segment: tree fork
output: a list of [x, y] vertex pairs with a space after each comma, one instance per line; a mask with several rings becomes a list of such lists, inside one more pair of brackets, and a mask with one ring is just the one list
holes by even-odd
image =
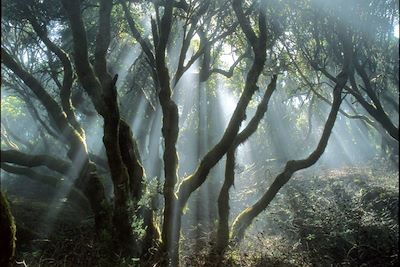
[[308, 158], [301, 160], [292, 160], [287, 162], [284, 169], [275, 179], [265, 194], [252, 206], [246, 209], [238, 215], [233, 224], [231, 230], [232, 234], [231, 238], [234, 243], [239, 242], [243, 239], [245, 232], [256, 216], [258, 216], [262, 211], [266, 209], [278, 192], [290, 179], [296, 171], [307, 168], [315, 164], [325, 150], [337, 116], [342, 100], [341, 93], [347, 81], [348, 75], [346, 66], [344, 69], [337, 77], [337, 83], [333, 91], [333, 101], [331, 110], [327, 120], [321, 137], [316, 149], [310, 154]]
[[235, 152], [238, 146], [243, 143], [256, 131], [261, 120], [264, 116], [268, 109], [268, 104], [271, 97], [276, 88], [277, 75], [274, 75], [265, 92], [262, 100], [258, 106], [255, 114], [246, 127], [238, 134], [233, 143], [232, 147], [228, 150], [227, 155], [225, 169], [225, 179], [218, 198], [218, 208], [219, 216], [216, 245], [211, 254], [222, 255], [228, 245], [229, 237], [229, 191], [234, 183], [235, 173], [234, 174], [235, 160]]

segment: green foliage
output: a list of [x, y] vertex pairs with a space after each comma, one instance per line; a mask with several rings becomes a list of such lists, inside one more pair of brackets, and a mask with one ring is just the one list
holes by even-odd
[[19, 98], [15, 96], [6, 96], [2, 97], [1, 102], [1, 112], [3, 115], [13, 119], [16, 119], [21, 116], [25, 116], [26, 114], [24, 108], [24, 102]]
[[[261, 123], [250, 157], [272, 168], [274, 173], [289, 157], [298, 156], [293, 145], [302, 143], [302, 133], [306, 132], [308, 121], [305, 105], [297, 103], [311, 89], [302, 74], [329, 100], [330, 89], [313, 69], [309, 61], [314, 60], [317, 65], [327, 67], [333, 74], [342, 61], [340, 52], [342, 47], [340, 32], [345, 21], [348, 31], [354, 33], [352, 39], [357, 57], [373, 75], [371, 81], [379, 97], [386, 92], [398, 95], [398, 41], [393, 38], [391, 31], [398, 18], [391, 1], [335, 1], [305, 0], [301, 1], [283, 0], [255, 1], [253, 8], [245, 12], [252, 27], [258, 24], [256, 12], [260, 6], [266, 13], [269, 50], [263, 76], [258, 82], [260, 90], [249, 106], [248, 115], [254, 110], [271, 74], [279, 73], [278, 97], [274, 94], [269, 113], [275, 116]], [[344, 174], [322, 177], [327, 173], [308, 179], [296, 180], [274, 200], [264, 221], [268, 222], [261, 235], [253, 235], [260, 240], [248, 240], [244, 245], [251, 253], [235, 248], [229, 250], [223, 263], [228, 266], [281, 265], [332, 264], [360, 265], [367, 264], [377, 266], [382, 263], [393, 264], [397, 262], [398, 210], [397, 185], [392, 183], [393, 177], [383, 173], [353, 174], [350, 169]], [[55, 100], [59, 102], [59, 91], [50, 77], [46, 48], [25, 18], [32, 13], [49, 32], [49, 37], [73, 58], [73, 45], [69, 23], [59, 1], [26, 0], [2, 1], [3, 11], [2, 28], [5, 33], [4, 48], [10, 51], [23, 68], [32, 73]], [[91, 234], [92, 220], [85, 218], [85, 227], [77, 228], [81, 221], [70, 223], [68, 214], [62, 214], [56, 225], [67, 228], [54, 230], [47, 244], [31, 248], [30, 253], [21, 255], [29, 258], [33, 266], [57, 263], [74, 266], [139, 266], [137, 258], [120, 258], [108, 245], [114, 241], [110, 231], [99, 232], [100, 245]], [[108, 57], [110, 70], [127, 75], [119, 89], [125, 95], [132, 91], [138, 95], [143, 92], [152, 104], [157, 105], [157, 81], [152, 81], [152, 73], [142, 52], [135, 64], [126, 60], [137, 43], [131, 34], [121, 6], [116, 1], [112, 10], [111, 42]], [[232, 211], [254, 201], [268, 186], [273, 173], [253, 163], [238, 165], [236, 169], [238, 178], [248, 183], [233, 197]], [[210, 1], [211, 9], [200, 20], [195, 31], [212, 39], [230, 28], [237, 20], [227, 1]], [[237, 96], [242, 92], [252, 59], [251, 55], [239, 63], [232, 78], [227, 79], [219, 75], [213, 75], [205, 84], [207, 106], [214, 106], [217, 102], [219, 81], [224, 81], [227, 89]], [[247, 50], [248, 43], [239, 26], [233, 33], [211, 45], [211, 69], [217, 67], [227, 70], [230, 66], [222, 61], [222, 54], [229, 53], [236, 58]], [[135, 238], [142, 239], [147, 230], [140, 215], [143, 208], [152, 208], [161, 191], [155, 179], [150, 179], [144, 197], [136, 203], [129, 203], [131, 227]], [[203, 1], [186, 1], [192, 5], [188, 14], [175, 7], [173, 27], [169, 40], [167, 58], [173, 78], [173, 61], [179, 58], [169, 50], [180, 49], [183, 23], [188, 32], [194, 15]], [[25, 134], [25, 138], [32, 139], [32, 132], [37, 129], [27, 122], [25, 103], [15, 95], [2, 97], [1, 108], [3, 115], [15, 122], [13, 128]], [[98, 23], [99, 1], [82, 1], [82, 15], [87, 31], [89, 61], [93, 62]], [[154, 18], [153, 7], [164, 1], [128, 1], [131, 13], [140, 33], [152, 44], [148, 22], [149, 14]], [[188, 115], [189, 123], [179, 130], [185, 145], [192, 146], [194, 142], [188, 133], [200, 127], [194, 107]], [[206, 132], [210, 143], [215, 144], [221, 127], [210, 127], [219, 123], [217, 114], [209, 114]], [[21, 91], [27, 89], [7, 71], [4, 77], [8, 87], [18, 86]], [[127, 111], [120, 112], [138, 116], [139, 112], [131, 107], [136, 105], [130, 96], [123, 99]], [[207, 266], [206, 250], [195, 251], [197, 261]], [[45, 213], [36, 214], [24, 210], [25, 220], [44, 217]], [[201, 43], [196, 36], [191, 42], [190, 50], [199, 50]], [[55, 61], [57, 79], [62, 80], [62, 65]], [[183, 260], [189, 266], [195, 264], [192, 255], [187, 253]], [[91, 118], [78, 118], [84, 128], [91, 124]], [[38, 108], [39, 116], [45, 120], [49, 117], [42, 108]], [[87, 133], [96, 137], [102, 134], [90, 128]], [[312, 142], [308, 142], [300, 147], [304, 154]], [[55, 197], [55, 191], [49, 191], [45, 203], [52, 200], [49, 196]], [[313, 115], [324, 114], [325, 110], [314, 108]], [[105, 201], [102, 206], [111, 213], [111, 208]], [[78, 80], [73, 91], [82, 90]], [[391, 108], [388, 113], [396, 117], [396, 109]], [[254, 1], [244, 1], [246, 10]], [[204, 229], [199, 221], [193, 228]], [[183, 212], [192, 212], [188, 203]], [[180, 112], [186, 103], [178, 103]], [[49, 258], [54, 258], [54, 262], [41, 262]], [[268, 254], [263, 251], [265, 247], [274, 253]], [[53, 225], [43, 224], [49, 230]], [[205, 239], [208, 245], [210, 232]], [[274, 162], [264, 160], [273, 157]], [[217, 201], [208, 201], [213, 206]], [[211, 199], [215, 194], [208, 192]], [[39, 105], [35, 98], [33, 105]], [[215, 224], [215, 217], [209, 221]], [[188, 251], [195, 250], [193, 245]], [[44, 210], [49, 207], [42, 204]]]
[[142, 218], [141, 218], [135, 214], [134, 214], [131, 219], [131, 226], [133, 231], [135, 235], [136, 236], [141, 239], [143, 238], [146, 232], [146, 227], [144, 226], [144, 222]]
[[131, 217], [130, 218], [131, 227], [134, 234], [135, 238], [140, 239], [138, 240], [143, 239], [144, 236], [146, 232], [146, 227], [144, 223], [143, 219], [141, 215], [141, 210], [145, 207], [149, 207], [149, 196], [145, 196], [147, 197], [143, 197], [140, 201], [136, 202], [130, 200], [128, 204]]

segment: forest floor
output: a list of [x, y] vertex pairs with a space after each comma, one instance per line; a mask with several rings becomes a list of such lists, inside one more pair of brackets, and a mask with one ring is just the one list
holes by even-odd
[[[202, 251], [194, 251], [194, 240], [186, 240], [182, 247], [182, 266], [343, 266], [398, 266], [398, 236], [399, 232], [398, 213], [399, 202], [398, 181], [398, 171], [375, 164], [379, 166], [348, 167], [310, 171], [299, 173], [282, 190], [249, 231], [245, 239], [239, 246], [229, 249], [221, 263], [208, 261], [207, 246], [211, 240], [205, 240]], [[46, 213], [54, 196], [48, 195], [48, 189], [39, 187], [33, 183], [17, 181], [6, 183], [6, 190], [17, 225], [17, 266], [159, 266], [154, 263], [140, 263], [130, 259], [123, 259], [117, 255], [105, 256], [104, 252], [110, 248], [100, 248], [95, 245], [93, 230], [93, 219], [67, 204], [52, 207], [53, 214]], [[43, 190], [38, 200], [39, 190]]]

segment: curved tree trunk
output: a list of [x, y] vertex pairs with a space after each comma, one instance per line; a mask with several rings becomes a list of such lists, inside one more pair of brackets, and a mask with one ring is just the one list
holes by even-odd
[[[369, 95], [374, 99], [374, 105], [372, 105], [361, 95], [355, 82], [354, 75], [350, 75], [351, 87], [345, 85], [345, 89], [351, 93], [361, 105], [374, 119], [380, 123], [382, 127], [386, 130], [389, 135], [398, 142], [399, 140], [399, 129], [393, 123], [383, 109], [378, 98], [376, 96], [372, 91]], [[313, 65], [315, 70], [320, 71], [329, 79], [336, 83], [337, 83], [337, 79], [332, 75], [325, 69], [321, 69]]]
[[165, 180], [163, 189], [164, 199], [164, 214], [162, 230], [162, 240], [164, 249], [168, 254], [171, 265], [175, 266], [179, 264], [178, 245], [179, 240], [175, 239], [174, 230], [176, 226], [175, 220], [176, 208], [176, 202], [175, 187], [178, 177], [177, 172], [178, 162], [178, 158], [176, 146], [179, 130], [179, 118], [177, 105], [171, 98], [172, 93], [170, 85], [170, 79], [166, 61], [166, 48], [171, 30], [173, 9], [173, 1], [166, 1], [164, 9], [164, 13], [159, 24], [159, 28], [155, 25], [155, 21], [152, 21], [153, 35], [155, 50], [155, 64], [159, 89], [159, 99], [162, 110], [162, 134], [165, 146], [163, 155]]
[[235, 152], [238, 146], [243, 143], [256, 131], [261, 120], [268, 109], [268, 104], [271, 97], [276, 88], [277, 75], [274, 75], [265, 92], [262, 100], [258, 106], [255, 114], [246, 127], [236, 137], [232, 146], [227, 153], [225, 171], [225, 179], [218, 198], [218, 206], [219, 218], [217, 232], [217, 238], [216, 245], [212, 253], [221, 256], [228, 245], [229, 237], [229, 189], [233, 186], [235, 175], [234, 171], [235, 165]]
[[324, 151], [326, 147], [331, 133], [342, 101], [341, 97], [341, 93], [347, 81], [347, 71], [342, 71], [337, 77], [337, 83], [333, 91], [333, 101], [331, 110], [327, 120], [321, 137], [316, 149], [312, 152], [308, 158], [301, 160], [292, 160], [287, 162], [283, 171], [276, 178], [262, 198], [252, 206], [246, 209], [237, 216], [232, 226], [232, 239], [234, 242], [238, 242], [242, 240], [246, 231], [256, 216], [258, 216], [261, 212], [267, 208], [269, 204], [274, 198], [278, 192], [290, 179], [296, 171], [309, 167], [316, 163]]
[[[169, 213], [165, 214], [168, 219], [168, 227], [163, 229], [163, 235], [171, 240], [169, 244], [171, 249], [169, 254], [171, 259], [171, 266], [179, 266], [179, 244], [182, 214], [185, 206], [191, 194], [201, 186], [205, 181], [210, 171], [228, 151], [237, 136], [241, 124], [245, 118], [246, 114], [246, 109], [255, 91], [258, 89], [257, 84], [258, 79], [263, 69], [266, 58], [267, 39], [265, 14], [259, 13], [258, 21], [260, 33], [258, 37], [245, 17], [241, 5], [241, 1], [234, 1], [233, 7], [243, 30], [246, 36], [252, 45], [254, 53], [254, 61], [247, 75], [246, 80], [245, 87], [223, 136], [217, 144], [204, 156], [195, 172], [187, 178], [183, 179], [178, 188], [177, 194], [173, 193], [169, 205]], [[164, 228], [166, 221], [166, 217], [164, 217]]]
[[55, 100], [48, 94], [39, 81], [34, 78], [31, 74], [26, 71], [2, 48], [2, 62], [19, 77], [20, 77], [36, 96], [45, 108], [49, 116], [54, 122], [61, 136], [69, 146], [68, 156], [75, 164], [79, 165], [79, 168], [69, 168], [70, 175], [78, 178], [74, 185], [83, 192], [89, 200], [93, 211], [95, 215], [96, 225], [96, 231], [109, 228], [109, 212], [107, 209], [107, 200], [104, 193], [104, 188], [96, 172], [96, 168], [94, 164], [90, 162], [84, 136], [79, 133], [69, 122], [66, 115]]
[[[129, 171], [123, 159], [123, 155], [120, 143], [120, 127], [121, 123], [116, 89], [115, 85], [118, 77], [116, 74], [113, 79], [107, 69], [107, 62], [106, 57], [111, 38], [110, 17], [113, 4], [109, 1], [105, 0], [100, 1], [99, 16], [99, 27], [96, 38], [96, 43], [94, 69], [89, 61], [88, 46], [85, 27], [81, 13], [81, 2], [77, 0], [69, 1], [64, 0], [62, 3], [68, 15], [74, 43], [74, 53], [75, 65], [79, 80], [82, 86], [90, 97], [96, 110], [104, 118], [104, 129], [103, 142], [105, 147], [114, 189], [114, 199], [113, 222], [116, 237], [121, 250], [126, 254], [131, 253], [134, 249], [132, 231], [130, 222], [129, 211], [130, 190], [129, 181], [130, 183]], [[94, 194], [98, 193], [91, 183], [90, 188]], [[129, 162], [129, 165], [134, 162]]]

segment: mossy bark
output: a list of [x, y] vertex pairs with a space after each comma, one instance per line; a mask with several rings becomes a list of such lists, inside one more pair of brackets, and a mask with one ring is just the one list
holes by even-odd
[[[369, 93], [373, 100], [372, 101], [373, 104], [371, 104], [361, 95], [356, 82], [354, 73], [349, 76], [349, 78], [351, 87], [346, 85], [345, 89], [352, 94], [355, 98], [366, 111], [379, 123], [394, 140], [399, 141], [399, 129], [393, 123], [384, 110], [380, 101], [375, 94], [368, 84], [368, 81], [364, 79], [365, 82], [364, 85], [366, 89]], [[325, 69], [317, 68], [316, 66], [313, 66], [316, 70], [320, 71], [329, 79], [334, 82], [338, 80]]]
[[268, 109], [268, 104], [271, 97], [276, 88], [277, 75], [273, 75], [271, 81], [266, 90], [262, 100], [258, 106], [255, 114], [246, 127], [236, 137], [232, 146], [228, 151], [226, 155], [225, 176], [224, 182], [218, 198], [218, 211], [219, 217], [217, 230], [216, 245], [211, 254], [222, 255], [228, 245], [229, 237], [229, 191], [234, 183], [235, 174], [234, 170], [235, 164], [235, 152], [238, 146], [243, 143], [256, 131], [261, 120]]
[[[120, 117], [115, 84], [117, 80], [118, 76], [111, 77], [107, 70], [107, 63], [106, 56], [110, 40], [110, 16], [112, 8], [112, 2], [104, 0], [100, 1], [99, 16], [99, 30], [96, 37], [96, 43], [94, 69], [89, 60], [87, 36], [81, 12], [81, 2], [77, 0], [72, 1], [62, 1], [63, 6], [69, 18], [74, 44], [74, 55], [76, 71], [81, 84], [91, 99], [97, 112], [104, 118], [104, 129], [103, 141], [106, 151], [107, 158], [114, 188], [114, 199], [113, 222], [116, 243], [120, 246], [121, 251], [127, 254], [131, 252], [133, 240], [132, 231], [130, 223], [129, 210], [130, 191], [129, 184], [129, 176], [127, 168], [122, 159], [119, 137]], [[97, 195], [95, 190], [92, 192]]]
[[256, 217], [267, 208], [270, 203], [279, 191], [290, 179], [296, 171], [310, 167], [317, 162], [325, 150], [335, 122], [342, 100], [341, 93], [347, 81], [348, 76], [346, 70], [346, 66], [344, 69], [337, 77], [337, 83], [333, 91], [333, 100], [332, 107], [324, 128], [322, 135], [316, 148], [306, 159], [298, 160], [291, 160], [287, 162], [284, 169], [275, 179], [269, 188], [261, 198], [256, 203], [239, 214], [234, 221], [231, 229], [232, 235], [231, 239], [235, 242], [238, 242], [242, 240], [247, 229], [251, 224], [255, 217]]
[[[62, 140], [66, 141], [69, 147], [67, 155], [72, 161], [79, 158], [83, 162], [81, 170], [77, 170], [66, 167], [64, 163], [60, 161], [57, 162], [52, 160], [47, 156], [36, 157], [37, 161], [29, 164], [41, 164], [46, 166], [51, 169], [61, 172], [75, 171], [71, 174], [79, 176], [75, 183], [75, 187], [82, 191], [89, 200], [96, 219], [96, 229], [105, 228], [108, 224], [108, 211], [104, 209], [102, 204], [107, 202], [104, 192], [104, 188], [100, 181], [93, 164], [89, 160], [89, 156], [84, 138], [84, 134], [80, 134], [68, 120], [65, 113], [59, 105], [46, 90], [40, 82], [31, 74], [24, 69], [2, 48], [2, 63], [15, 73], [31, 90], [45, 108], [50, 118], [55, 124], [58, 131], [61, 134]], [[22, 155], [25, 162], [30, 158], [19, 153], [20, 160], [23, 160]]]
[[227, 153], [225, 169], [225, 179], [218, 198], [218, 211], [219, 217], [217, 231], [216, 247], [214, 249], [215, 255], [221, 255], [224, 251], [228, 245], [229, 237], [229, 213], [230, 209], [229, 202], [229, 191], [234, 183], [235, 155], [235, 148], [229, 150]]
[[3, 192], [0, 191], [0, 246], [0, 266], [12, 266], [12, 260], [14, 256], [15, 250], [15, 240], [16, 228], [13, 216], [12, 216], [8, 202]]
[[145, 254], [158, 239], [160, 235], [157, 227], [154, 222], [152, 209], [144, 205], [139, 205], [139, 201], [143, 199], [146, 190], [145, 183], [145, 174], [139, 155], [137, 144], [130, 127], [125, 121], [121, 119], [119, 127], [119, 143], [121, 150], [122, 159], [127, 169], [129, 177], [129, 196], [133, 204], [132, 209], [143, 221], [146, 232], [144, 237], [141, 241], [137, 236], [134, 236], [134, 245], [135, 249], [134, 253], [138, 256]]

